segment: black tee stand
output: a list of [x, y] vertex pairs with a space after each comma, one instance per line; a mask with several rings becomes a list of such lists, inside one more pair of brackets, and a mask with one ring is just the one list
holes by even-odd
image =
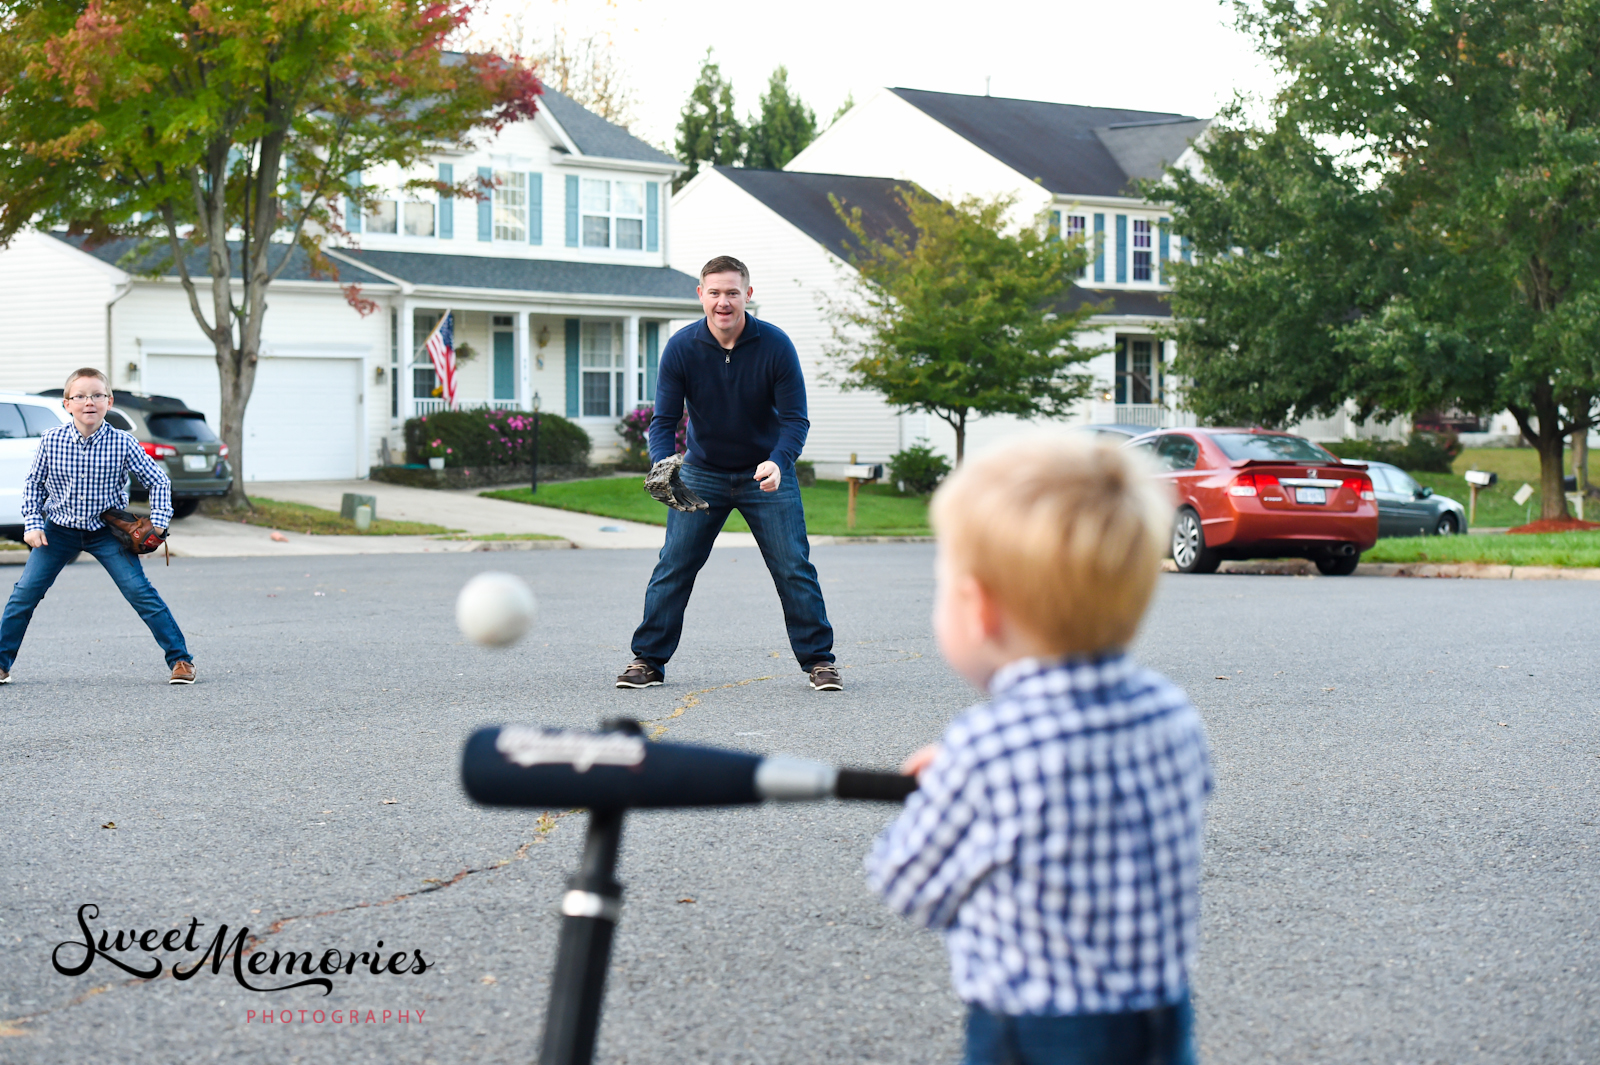
[[[561, 903], [562, 921], [539, 1065], [589, 1065], [593, 1060], [612, 942], [621, 909], [622, 886], [615, 878], [624, 814], [622, 809], [591, 810], [579, 872], [570, 878]], [[638, 721], [617, 719], [605, 722], [606, 730], [643, 734]]]

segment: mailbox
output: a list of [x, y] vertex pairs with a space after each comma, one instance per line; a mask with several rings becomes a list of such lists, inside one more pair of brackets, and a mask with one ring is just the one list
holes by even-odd
[[884, 475], [884, 464], [852, 464], [844, 466], [843, 475], [846, 479], [869, 480], [875, 480], [882, 479]]
[[1469, 470], [1464, 474], [1464, 478], [1469, 484], [1480, 488], [1493, 486], [1498, 482], [1497, 473], [1487, 471]]

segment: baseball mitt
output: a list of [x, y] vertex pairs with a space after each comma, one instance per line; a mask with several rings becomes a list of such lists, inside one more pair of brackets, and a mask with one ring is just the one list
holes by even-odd
[[646, 490], [657, 500], [678, 511], [687, 512], [709, 509], [709, 504], [683, 483], [680, 472], [683, 462], [682, 455], [672, 455], [654, 464], [644, 482]]

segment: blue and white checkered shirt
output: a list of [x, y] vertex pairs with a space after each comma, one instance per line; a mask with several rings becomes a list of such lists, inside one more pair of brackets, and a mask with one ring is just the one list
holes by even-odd
[[151, 524], [166, 529], [172, 521], [171, 481], [163, 468], [148, 455], [134, 436], [104, 423], [88, 439], [83, 438], [72, 422], [45, 431], [24, 485], [22, 511], [26, 531], [44, 530], [46, 522], [90, 532], [104, 527], [99, 516], [107, 508], [128, 506], [128, 472], [134, 473], [149, 491]]
[[1110, 1013], [1150, 1009], [1178, 1000], [1185, 992], [1196, 943], [1204, 804], [1213, 786], [1203, 724], [1183, 692], [1163, 677], [1120, 653], [1093, 659], [1017, 661], [998, 671], [990, 686], [993, 702], [965, 710], [946, 730], [941, 753], [922, 775], [900, 818], [881, 835], [866, 861], [869, 883], [893, 909], [945, 934], [955, 990], [963, 1000], [1006, 1015]]

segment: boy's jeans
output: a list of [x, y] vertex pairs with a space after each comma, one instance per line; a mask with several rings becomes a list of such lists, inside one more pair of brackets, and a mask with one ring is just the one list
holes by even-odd
[[692, 512], [668, 511], [666, 541], [647, 589], [643, 619], [632, 639], [632, 654], [663, 671], [679, 644], [685, 610], [698, 573], [707, 560], [716, 538], [732, 509], [738, 509], [753, 533], [779, 593], [791, 647], [802, 671], [818, 663], [832, 663], [832, 634], [815, 568], [810, 562], [803, 508], [793, 465], [783, 466], [778, 491], [764, 493], [750, 471], [729, 475], [685, 464], [681, 469], [682, 481], [709, 504], [709, 510]]
[[0, 669], [10, 671], [34, 611], [63, 568], [84, 550], [97, 558], [123, 594], [150, 629], [158, 644], [163, 648], [169, 668], [180, 661], [191, 660], [184, 638], [168, 607], [146, 577], [142, 562], [120, 543], [108, 529], [86, 531], [46, 523], [46, 546], [33, 549], [0, 619]]
[[1195, 1065], [1192, 1010], [1187, 996], [1175, 1004], [1147, 1011], [1103, 1014], [1024, 1016], [999, 1015], [970, 1004], [966, 1029], [966, 1052], [963, 1065]]

